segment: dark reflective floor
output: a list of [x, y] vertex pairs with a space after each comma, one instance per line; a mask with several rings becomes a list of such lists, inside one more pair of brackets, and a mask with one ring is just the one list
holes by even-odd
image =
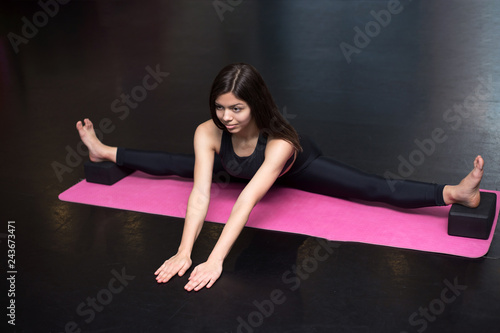
[[[63, 5], [53, 1], [5, 1], [1, 10], [0, 68], [1, 152], [3, 160], [0, 176], [2, 201], [1, 220], [2, 276], [6, 275], [8, 221], [15, 221], [15, 298], [15, 327], [18, 332], [423, 332], [497, 332], [500, 321], [500, 235], [496, 235], [489, 255], [476, 260], [360, 244], [323, 242], [315, 238], [245, 228], [227, 259], [223, 275], [212, 289], [190, 294], [182, 289], [188, 277], [177, 278], [165, 285], [157, 285], [152, 272], [178, 247], [183, 223], [180, 219], [59, 202], [57, 195], [83, 178], [83, 151], [73, 124], [87, 116], [95, 122], [107, 144], [191, 153], [193, 132], [197, 124], [210, 117], [207, 105], [210, 82], [224, 64], [239, 61], [250, 62], [261, 71], [283, 112], [294, 126], [314, 137], [325, 153], [366, 171], [440, 183], [457, 183], [471, 168], [474, 157], [481, 153], [487, 162], [482, 188], [500, 190], [499, 26], [500, 5], [499, 1], [308, 1], [304, 0], [260, 1], [73, 1]], [[193, 254], [194, 264], [205, 261], [218, 236], [222, 225], [206, 223]], [[155, 87], [145, 91], [143, 80], [150, 70], [158, 73]], [[6, 296], [12, 284], [4, 277], [1, 294]], [[2, 315], [2, 324], [12, 331], [8, 316]], [[432, 140], [425, 151], [416, 143]], [[414, 161], [405, 170], [402, 161]], [[439, 143], [432, 133], [441, 132]]]

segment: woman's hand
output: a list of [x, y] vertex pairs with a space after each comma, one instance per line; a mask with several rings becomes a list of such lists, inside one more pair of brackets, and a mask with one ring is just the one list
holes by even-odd
[[172, 257], [164, 262], [158, 269], [154, 274], [157, 275], [156, 279], [158, 283], [165, 283], [169, 281], [174, 275], [178, 274], [179, 276], [183, 276], [190, 267], [192, 263], [191, 259], [190, 259], [189, 255], [185, 255], [180, 253], [178, 253]]
[[210, 260], [195, 267], [189, 278], [189, 282], [184, 287], [188, 292], [193, 290], [198, 291], [204, 287], [209, 288], [213, 285], [220, 276], [222, 272], [222, 261], [215, 261], [217, 260], [210, 261]]

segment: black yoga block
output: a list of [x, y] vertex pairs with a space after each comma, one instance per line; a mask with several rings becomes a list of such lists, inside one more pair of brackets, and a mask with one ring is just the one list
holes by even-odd
[[496, 193], [480, 192], [481, 198], [480, 205], [476, 208], [468, 208], [464, 206], [456, 204], [453, 204], [450, 210], [448, 220], [448, 235], [482, 239], [488, 239], [490, 235], [496, 211]]
[[84, 169], [86, 180], [89, 182], [107, 185], [112, 185], [130, 174], [135, 170], [119, 166], [112, 162], [107, 161], [103, 162], [96, 162], [86, 161], [84, 164]]

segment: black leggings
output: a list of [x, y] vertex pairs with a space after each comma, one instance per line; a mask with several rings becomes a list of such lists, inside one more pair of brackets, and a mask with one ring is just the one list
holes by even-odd
[[[340, 163], [329, 157], [319, 156], [313, 160], [304, 168], [300, 171], [290, 175], [286, 174], [276, 180], [277, 184], [314, 193], [335, 197], [380, 202], [403, 208], [413, 208], [429, 206], [444, 205], [443, 193], [444, 185], [433, 184], [408, 180], [388, 180], [382, 177], [366, 173]], [[194, 172], [194, 154], [175, 154], [163, 152], [146, 151], [118, 148], [116, 164], [155, 175], [174, 175], [187, 178], [193, 178]], [[224, 170], [218, 156], [215, 156], [214, 169], [214, 179], [222, 181], [249, 181], [230, 176]]]

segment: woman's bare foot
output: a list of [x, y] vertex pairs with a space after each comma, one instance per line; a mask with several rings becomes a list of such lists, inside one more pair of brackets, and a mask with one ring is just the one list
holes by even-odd
[[483, 175], [484, 159], [478, 155], [474, 161], [474, 168], [458, 185], [452, 186], [445, 186], [443, 194], [446, 204], [451, 204], [456, 203], [472, 208], [479, 206], [480, 200], [479, 186]]
[[92, 122], [88, 119], [84, 119], [84, 124], [80, 121], [77, 122], [76, 127], [79, 133], [81, 139], [86, 146], [89, 150], [89, 157], [92, 162], [112, 161], [112, 162], [116, 163], [116, 152], [117, 148], [113, 147], [107, 146], [101, 143], [97, 137], [94, 130]]

